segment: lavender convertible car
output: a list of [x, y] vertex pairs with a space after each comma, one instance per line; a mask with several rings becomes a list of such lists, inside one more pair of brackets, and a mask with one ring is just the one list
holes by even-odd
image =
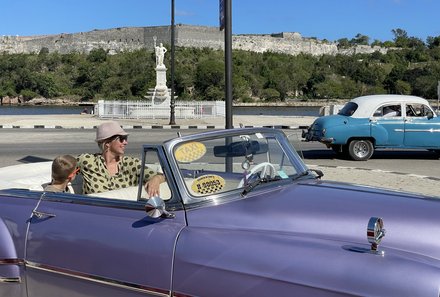
[[14, 166], [0, 169], [0, 296], [14, 297], [59, 296], [342, 296], [352, 295], [373, 296], [440, 296], [440, 201], [433, 198], [320, 180], [321, 172], [311, 172], [299, 157], [282, 131], [265, 128], [243, 128], [181, 136], [158, 145], [144, 145], [142, 151], [143, 168], [155, 166], [162, 169], [167, 181], [161, 187], [161, 197], [146, 198], [142, 185], [89, 196], [81, 194], [78, 185], [72, 185], [77, 194], [44, 193], [40, 186], [50, 177], [50, 162]]

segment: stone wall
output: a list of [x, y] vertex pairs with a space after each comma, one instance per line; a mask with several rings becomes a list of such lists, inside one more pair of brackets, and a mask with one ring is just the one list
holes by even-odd
[[[72, 52], [89, 53], [92, 49], [101, 48], [108, 50], [110, 54], [141, 49], [153, 50], [154, 37], [158, 38], [156, 43], [170, 44], [171, 31], [170, 26], [157, 26], [153, 27], [127, 27], [104, 30], [96, 30], [71, 34], [58, 34], [54, 35], [21, 37], [17, 36], [6, 36], [0, 37], [0, 52], [13, 53], [39, 53], [42, 48], [46, 48], [51, 52], [67, 53]], [[262, 34], [248, 35], [233, 35], [233, 49], [237, 49], [255, 52], [273, 52], [294, 55], [301, 53], [306, 53], [318, 56], [325, 54], [334, 55], [339, 53], [348, 55], [355, 53], [372, 53], [376, 50], [386, 54], [386, 48], [363, 46], [358, 46], [340, 50], [335, 42], [330, 42], [307, 38], [303, 38], [298, 32], [282, 32], [269, 35]], [[219, 49], [224, 49], [224, 32], [219, 31], [218, 27], [192, 26], [178, 24], [175, 29], [176, 46]]]

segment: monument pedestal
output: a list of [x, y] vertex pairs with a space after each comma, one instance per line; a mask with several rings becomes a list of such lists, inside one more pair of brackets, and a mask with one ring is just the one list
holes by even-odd
[[157, 66], [156, 69], [156, 83], [155, 90], [158, 94], [160, 96], [168, 96], [169, 98], [168, 88], [166, 82], [166, 74], [167, 68], [163, 65], [161, 66]]

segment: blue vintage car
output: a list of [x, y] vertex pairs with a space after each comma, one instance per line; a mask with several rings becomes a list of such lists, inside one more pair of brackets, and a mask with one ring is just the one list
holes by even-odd
[[348, 155], [354, 160], [368, 160], [373, 154], [375, 148], [423, 149], [432, 150], [440, 154], [440, 119], [426, 100], [417, 96], [394, 95], [370, 95], [356, 98], [347, 103], [336, 115], [324, 116], [316, 119], [314, 123], [302, 135], [305, 141], [320, 141], [339, 154]]
[[82, 195], [77, 184], [73, 184], [76, 194], [43, 192], [41, 186], [50, 177], [50, 162], [11, 166], [0, 169], [0, 297], [82, 296], [305, 296], [440, 296], [440, 201], [432, 198], [320, 180], [321, 173], [310, 171], [301, 160], [282, 131], [265, 128], [245, 128], [210, 132], [178, 137], [158, 145], [143, 145], [141, 161], [149, 167], [161, 167], [167, 182], [162, 184], [160, 197], [146, 198], [142, 185], [93, 195]]

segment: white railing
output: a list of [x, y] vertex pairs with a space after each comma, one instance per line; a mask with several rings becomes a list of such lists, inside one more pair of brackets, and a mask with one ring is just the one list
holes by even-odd
[[[151, 102], [141, 101], [119, 101], [99, 100], [97, 106], [95, 106], [95, 113], [101, 118], [112, 118], [135, 119], [147, 118], [154, 119], [169, 118], [171, 110], [169, 104], [152, 104]], [[174, 109], [175, 113], [175, 118], [180, 119], [192, 119], [210, 117], [225, 117], [225, 101], [175, 101], [175, 105]]]

